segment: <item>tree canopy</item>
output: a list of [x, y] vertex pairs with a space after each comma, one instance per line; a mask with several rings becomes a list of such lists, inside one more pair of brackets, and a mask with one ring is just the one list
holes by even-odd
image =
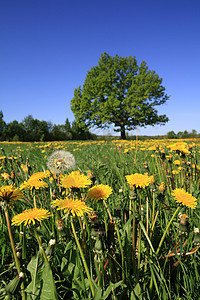
[[139, 66], [135, 57], [120, 57], [117, 55], [113, 57], [104, 52], [101, 56], [97, 66], [92, 67], [90, 71], [88, 71], [82, 89], [80, 85], [74, 92], [74, 96], [71, 102], [71, 108], [77, 122], [82, 123], [89, 127], [96, 126], [100, 128], [105, 128], [114, 123], [115, 130], [121, 132], [121, 138], [125, 139], [125, 130], [131, 130], [139, 126], [153, 125], [157, 124], [164, 125], [168, 120], [167, 115], [159, 115], [156, 107], [164, 103], [168, 100], [169, 96], [165, 93], [165, 89], [162, 85], [162, 79], [155, 72], [148, 69], [147, 65], [143, 60]]

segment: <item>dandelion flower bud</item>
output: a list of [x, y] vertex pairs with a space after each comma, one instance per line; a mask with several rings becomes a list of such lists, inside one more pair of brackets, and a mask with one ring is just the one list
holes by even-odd
[[56, 244], [56, 240], [54, 239], [50, 239], [49, 244], [51, 246], [55, 245]]
[[165, 190], [165, 183], [163, 181], [159, 186], [159, 190], [160, 192], [164, 192]]
[[24, 273], [22, 272], [21, 271], [18, 275], [18, 278], [23, 278], [24, 277]]

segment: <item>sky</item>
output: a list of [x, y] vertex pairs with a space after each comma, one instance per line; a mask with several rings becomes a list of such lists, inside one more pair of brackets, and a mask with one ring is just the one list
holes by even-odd
[[[154, 70], [163, 80], [162, 84], [170, 98], [166, 103], [158, 107], [159, 114], [166, 114], [170, 121], [163, 126], [150, 126], [132, 131], [128, 134], [149, 135], [163, 135], [172, 130], [176, 133], [186, 130], [190, 131], [194, 129], [200, 134], [200, 0], [192, 0], [95, 0], [0, 0], [0, 109], [3, 113], [6, 123], [16, 120], [20, 123], [28, 114], [40, 120], [50, 121], [54, 124], [64, 124], [67, 117], [73, 123], [74, 117], [70, 107], [70, 102], [73, 97], [75, 88], [83, 85], [87, 72], [98, 63], [100, 56], [105, 52], [112, 56], [118, 55], [122, 57], [135, 56], [139, 64], [145, 60], [150, 70]], [[109, 130], [90, 130], [98, 134], [114, 134], [112, 126]]]

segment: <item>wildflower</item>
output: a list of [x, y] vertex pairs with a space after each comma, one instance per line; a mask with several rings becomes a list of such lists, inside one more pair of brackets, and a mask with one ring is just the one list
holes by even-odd
[[39, 180], [49, 177], [51, 175], [48, 169], [46, 172], [41, 172], [33, 173], [29, 179], [32, 180], [32, 179]]
[[64, 175], [61, 179], [61, 186], [65, 188], [84, 188], [90, 186], [92, 183], [92, 181], [86, 176], [80, 173], [80, 171], [74, 171], [68, 175]]
[[165, 182], [161, 182], [161, 184], [160, 184], [158, 189], [159, 189], [160, 192], [164, 192], [165, 190]]
[[96, 186], [95, 186], [89, 189], [87, 193], [88, 198], [92, 199], [93, 200], [98, 200], [96, 201], [100, 200], [107, 199], [110, 195], [112, 192], [112, 188], [110, 186], [101, 184]]
[[193, 209], [195, 209], [197, 205], [197, 199], [183, 189], [175, 189], [172, 193], [172, 194], [177, 202], [181, 203], [181, 204]]
[[25, 164], [21, 164], [21, 167], [24, 173], [28, 173], [28, 166]]
[[10, 204], [17, 200], [18, 200], [23, 198], [23, 194], [18, 188], [13, 185], [9, 185], [11, 186], [2, 186], [0, 189], [0, 203], [3, 202], [7, 203], [5, 204]]
[[74, 217], [75, 215], [79, 216], [83, 216], [84, 213], [88, 213], [93, 209], [86, 205], [84, 201], [76, 199], [64, 198], [66, 199], [57, 199], [51, 202], [53, 207], [57, 207], [58, 210], [62, 210], [63, 209], [65, 213], [71, 213]]
[[135, 173], [136, 174], [127, 175], [125, 176], [130, 187], [131, 188], [135, 187], [134, 186], [142, 188], [144, 188], [149, 185], [152, 181], [152, 180], [151, 176], [149, 176], [141, 174]]
[[48, 186], [48, 184], [42, 180], [40, 180], [36, 178], [29, 178], [29, 180], [27, 181], [23, 181], [25, 182], [21, 184], [20, 188], [21, 190], [24, 189], [28, 189], [33, 190], [31, 189], [47, 188]]
[[57, 220], [56, 222], [58, 231], [62, 231], [64, 228], [65, 223], [61, 220]]
[[95, 176], [93, 174], [89, 169], [87, 172], [87, 177], [91, 179]]
[[62, 150], [58, 150], [53, 153], [48, 157], [47, 166], [48, 167], [50, 171], [54, 172], [56, 175], [62, 173], [63, 173], [67, 170], [72, 169], [75, 167], [75, 159], [73, 155], [70, 152]]
[[56, 244], [56, 240], [54, 239], [50, 239], [49, 241], [49, 245], [52, 246]]
[[175, 160], [173, 163], [176, 165], [180, 165], [180, 161], [179, 160]]
[[1, 177], [2, 176], [4, 180], [8, 180], [10, 176], [8, 173], [1, 173]]
[[177, 175], [175, 174], [179, 174], [179, 170], [172, 170], [172, 174]]
[[19, 214], [15, 215], [12, 219], [12, 225], [19, 225], [23, 223], [24, 221], [24, 225], [31, 224], [32, 222], [34, 226], [36, 222], [37, 221], [41, 222], [41, 221], [50, 217], [51, 215], [49, 211], [50, 210], [35, 208], [30, 209], [26, 210]]
[[188, 215], [180, 213], [179, 214], [180, 222], [179, 227], [179, 231], [181, 234], [188, 233], [190, 229], [190, 224], [187, 219], [189, 218]]

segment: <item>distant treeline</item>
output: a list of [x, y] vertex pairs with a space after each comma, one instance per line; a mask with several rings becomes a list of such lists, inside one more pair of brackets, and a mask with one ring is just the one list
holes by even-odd
[[90, 132], [85, 126], [80, 127], [74, 120], [71, 125], [67, 118], [64, 125], [56, 125], [46, 121], [41, 121], [37, 119], [34, 119], [32, 115], [26, 116], [21, 123], [15, 120], [9, 123], [6, 123], [3, 118], [3, 113], [4, 112], [0, 111], [0, 141], [22, 141], [26, 142], [43, 141], [53, 141], [76, 140], [80, 140], [95, 139], [96, 136]]
[[[75, 120], [71, 125], [67, 118], [64, 125], [56, 125], [46, 121], [41, 121], [37, 119], [34, 119], [32, 115], [25, 117], [21, 123], [15, 120], [9, 123], [6, 123], [3, 118], [3, 113], [4, 112], [0, 111], [0, 141], [22, 141], [26, 142], [43, 141], [54, 141], [77, 140], [105, 140], [120, 139], [120, 136], [104, 135], [98, 136], [90, 132], [86, 126], [80, 127]], [[168, 132], [166, 135], [148, 136], [129, 136], [127, 132], [126, 137], [128, 139], [135, 139], [139, 138], [139, 140], [154, 139], [175, 139], [196, 138], [200, 138], [200, 134], [198, 134], [196, 130], [193, 129], [191, 132], [185, 131], [176, 133], [173, 131]]]

